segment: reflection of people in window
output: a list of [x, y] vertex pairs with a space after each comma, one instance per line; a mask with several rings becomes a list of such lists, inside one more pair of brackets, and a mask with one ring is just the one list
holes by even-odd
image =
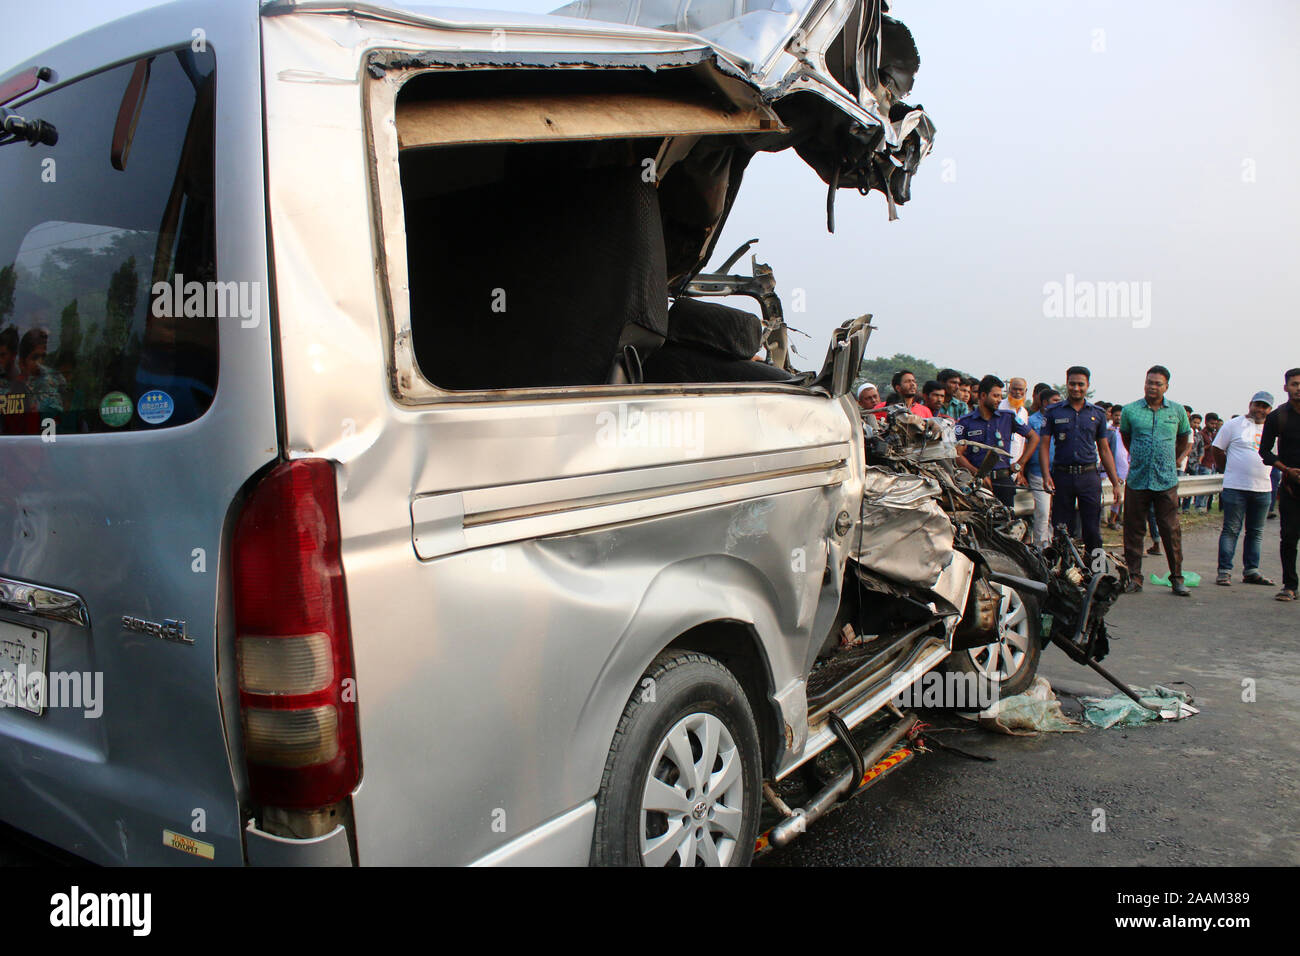
[[15, 362], [19, 347], [19, 339], [17, 329], [11, 325], [0, 331], [0, 393], [8, 392], [17, 373]]
[[82, 413], [87, 404], [85, 389], [73, 385], [76, 374], [77, 358], [75, 354], [67, 351], [61, 347], [54, 359], [53, 364], [56, 376], [59, 383], [59, 392], [64, 413], [60, 423], [60, 430], [64, 432], [86, 430], [81, 425]]
[[63, 412], [63, 403], [60, 390], [64, 385], [62, 378], [57, 372], [45, 367], [49, 334], [47, 330], [38, 327], [31, 329], [23, 335], [19, 345], [18, 358], [18, 378], [31, 398], [27, 411], [37, 411], [41, 417], [60, 417]]

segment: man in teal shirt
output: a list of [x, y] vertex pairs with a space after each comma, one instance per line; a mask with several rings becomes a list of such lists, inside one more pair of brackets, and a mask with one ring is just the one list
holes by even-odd
[[1164, 400], [1171, 375], [1166, 367], [1158, 365], [1147, 371], [1144, 388], [1144, 398], [1123, 406], [1119, 432], [1131, 458], [1125, 492], [1123, 536], [1125, 559], [1132, 577], [1129, 591], [1142, 590], [1142, 548], [1149, 505], [1154, 505], [1157, 525], [1164, 542], [1173, 593], [1178, 596], [1191, 595], [1183, 582], [1177, 463], [1191, 443], [1191, 426], [1183, 405]]
[[956, 420], [968, 414], [971, 410], [968, 404], [960, 399], [959, 392], [963, 378], [961, 373], [953, 369], [945, 369], [939, 372], [937, 380], [945, 386], [946, 394], [946, 403], [940, 408], [940, 413]]

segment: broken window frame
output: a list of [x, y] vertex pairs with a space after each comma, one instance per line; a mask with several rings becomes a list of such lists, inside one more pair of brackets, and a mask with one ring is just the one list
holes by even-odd
[[[561, 399], [586, 400], [597, 397], [702, 394], [786, 393], [805, 396], [812, 393], [807, 385], [778, 382], [741, 382], [598, 384], [454, 390], [443, 388], [424, 376], [416, 360], [411, 321], [404, 197], [400, 177], [397, 101], [404, 84], [419, 76], [451, 69], [591, 69], [591, 56], [584, 62], [560, 63], [554, 54], [511, 54], [499, 64], [487, 62], [467, 66], [462, 53], [427, 53], [416, 66], [392, 66], [412, 58], [409, 50], [380, 48], [368, 51], [369, 70], [363, 96], [364, 132], [371, 183], [372, 228], [375, 239], [376, 268], [390, 392], [397, 402], [414, 405], [533, 401]], [[619, 66], [653, 66], [665, 56], [646, 54], [634, 62], [624, 60]], [[691, 64], [671, 54], [671, 62], [658, 65], [687, 66]], [[477, 56], [478, 60], [491, 61], [491, 56]]]

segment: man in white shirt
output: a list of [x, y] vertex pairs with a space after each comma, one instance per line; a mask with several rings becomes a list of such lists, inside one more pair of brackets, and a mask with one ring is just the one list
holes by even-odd
[[[1027, 383], [1026, 379], [1018, 377], [1012, 377], [1007, 380], [1007, 390], [1006, 395], [998, 407], [998, 411], [1010, 411], [1015, 415], [1016, 421], [1023, 425], [1027, 425], [1029, 418], [1029, 412], [1026, 406]], [[1025, 439], [1013, 432], [1010, 450], [1011, 456], [1010, 461], [1018, 461], [1024, 449]]]
[[[1109, 407], [1109, 428], [1107, 436], [1112, 452], [1120, 487], [1114, 488], [1113, 500], [1110, 509], [1110, 515], [1107, 519], [1107, 527], [1114, 529], [1119, 527], [1122, 513], [1123, 495], [1123, 483], [1127, 478], [1129, 466], [1129, 454], [1120, 436], [1119, 427], [1123, 409], [1122, 405], [1115, 404]], [[1154, 540], [1158, 531], [1153, 524], [1150, 529]]]
[[1222, 426], [1213, 440], [1212, 453], [1224, 475], [1221, 502], [1223, 522], [1219, 543], [1217, 585], [1231, 585], [1231, 571], [1238, 538], [1244, 522], [1246, 535], [1243, 547], [1244, 583], [1271, 586], [1275, 583], [1259, 573], [1261, 542], [1272, 491], [1270, 468], [1263, 463], [1259, 452], [1265, 419], [1273, 406], [1273, 396], [1264, 390], [1253, 395], [1247, 414], [1233, 419]]

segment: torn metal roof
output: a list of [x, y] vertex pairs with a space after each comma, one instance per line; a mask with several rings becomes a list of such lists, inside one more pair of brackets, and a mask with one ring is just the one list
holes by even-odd
[[[389, 22], [425, 28], [444, 34], [425, 51], [371, 56], [371, 72], [430, 63], [486, 65], [488, 55], [507, 65], [545, 66], [549, 55], [556, 65], [618, 66], [651, 69], [666, 66], [663, 57], [699, 56], [708, 59], [715, 74], [740, 80], [780, 117], [781, 134], [752, 139], [748, 147], [755, 152], [794, 148], [828, 185], [827, 222], [834, 229], [834, 195], [843, 187], [884, 193], [892, 220], [898, 206], [908, 201], [912, 176], [933, 145], [934, 125], [921, 107], [905, 103], [921, 61], [908, 28], [887, 14], [885, 0], [577, 0], [547, 15], [538, 15], [335, 0], [271, 0], [261, 7], [264, 16], [313, 14], [349, 18], [359, 25]], [[468, 36], [489, 35], [488, 43], [467, 40]]]

